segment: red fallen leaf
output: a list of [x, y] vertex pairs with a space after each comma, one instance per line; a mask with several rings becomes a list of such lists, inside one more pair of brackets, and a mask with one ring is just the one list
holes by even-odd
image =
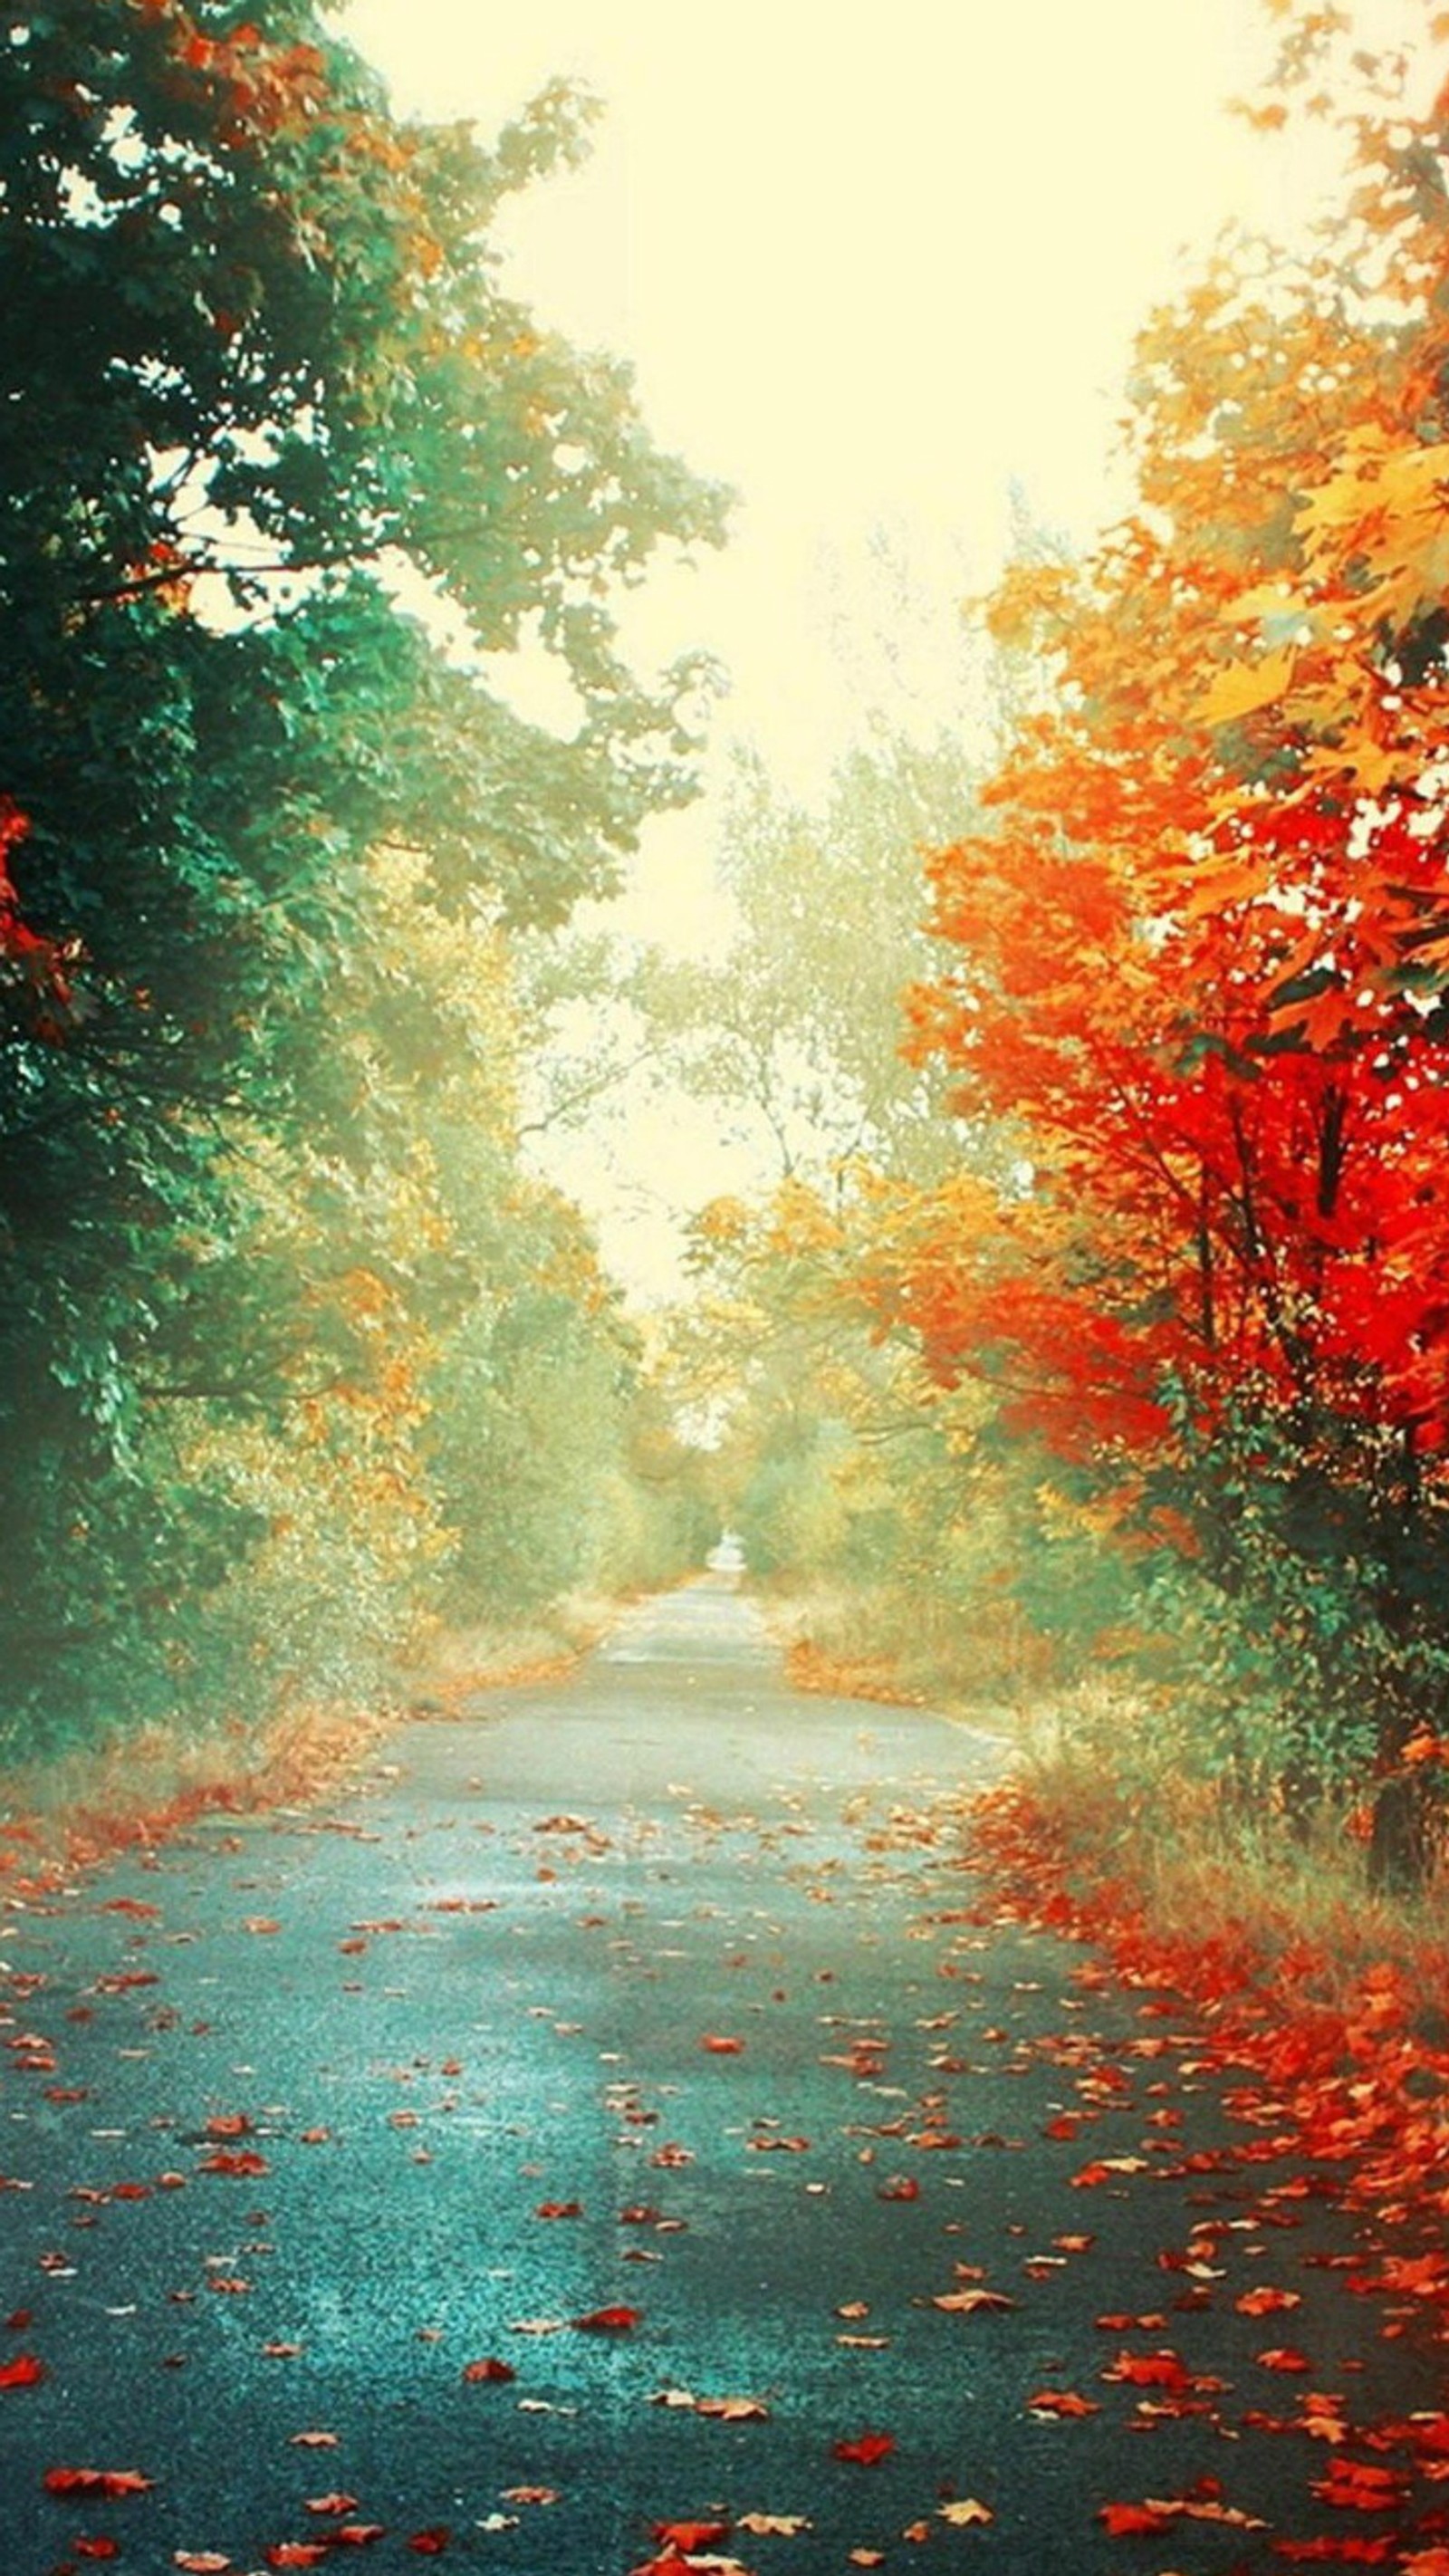
[[1259, 2366], [1286, 2373], [1303, 2373], [1309, 2371], [1311, 2365], [1306, 2356], [1296, 2349], [1283, 2347], [1266, 2350], [1257, 2354], [1255, 2358]]
[[1405, 2492], [1404, 2481], [1394, 2473], [1374, 2464], [1357, 2461], [1334, 2455], [1325, 2478], [1313, 2482], [1313, 2492], [1331, 2506], [1369, 2511], [1385, 2511], [1398, 2503]]
[[243, 2113], [213, 2115], [205, 2122], [205, 2133], [208, 2137], [221, 2139], [238, 2137], [251, 2133], [252, 2123], [249, 2116]]
[[33, 2323], [34, 2312], [27, 2308], [18, 2308], [5, 2317], [3, 2321], [4, 2327], [10, 2331], [23, 2331]]
[[1102, 2371], [1101, 2377], [1105, 2380], [1137, 2386], [1161, 2387], [1181, 2392], [1192, 2386], [1192, 2378], [1178, 2355], [1167, 2349], [1148, 2355], [1135, 2355], [1125, 2351], [1120, 2353], [1115, 2363]]
[[582, 2205], [576, 2200], [562, 2202], [546, 2201], [538, 2205], [535, 2212], [536, 2217], [542, 2220], [556, 2220], [576, 2218], [582, 2216]]
[[1059, 2391], [1044, 2390], [1034, 2393], [1027, 2401], [1028, 2411], [1038, 2415], [1052, 2415], [1064, 2418], [1081, 2418], [1101, 2411], [1099, 2402], [1086, 2399], [1074, 2391]]
[[665, 2142], [651, 2155], [649, 2161], [652, 2167], [669, 2169], [687, 2166], [694, 2161], [693, 2153], [677, 2143]]
[[895, 2176], [878, 2187], [876, 2196], [883, 2201], [894, 2202], [911, 2202], [920, 2198], [920, 2184], [913, 2176]]
[[334, 2491], [318, 2498], [306, 2500], [306, 2511], [317, 2515], [337, 2517], [348, 2513], [356, 2508], [357, 2497], [343, 2491]]
[[179, 2550], [173, 2553], [173, 2564], [188, 2576], [223, 2576], [234, 2565], [230, 2558], [220, 2553], [211, 2551], [193, 2552]]
[[1436, 2545], [1422, 2551], [1417, 2551], [1399, 2561], [1402, 2576], [1449, 2576], [1449, 2548]]
[[1154, 2535], [1171, 2531], [1175, 2517], [1151, 2506], [1120, 2503], [1108, 2503], [1099, 2508], [1097, 2518], [1103, 2522], [1110, 2536]]
[[55, 2494], [75, 2494], [95, 2497], [116, 2498], [149, 2492], [156, 2482], [137, 2472], [62, 2467], [46, 2470], [43, 2483], [48, 2492]]
[[0, 2390], [38, 2385], [47, 2377], [46, 2365], [39, 2357], [23, 2351], [11, 2361], [0, 2366]]
[[742, 2053], [745, 2043], [740, 2037], [706, 2034], [701, 2037], [699, 2045], [706, 2052], [721, 2055], [731, 2055]]
[[409, 2538], [406, 2544], [411, 2551], [421, 2555], [441, 2555], [449, 2546], [451, 2534], [447, 2526], [433, 2526], [418, 2531]]
[[282, 2542], [269, 2547], [264, 2551], [265, 2562], [271, 2568], [281, 2570], [313, 2567], [323, 2562], [327, 2554], [329, 2544], [325, 2542], [300, 2543], [294, 2542]]
[[199, 2172], [238, 2177], [256, 2177], [267, 2174], [270, 2169], [266, 2158], [259, 2151], [247, 2150], [232, 2152], [217, 2150], [203, 2159], [197, 2168]]
[[630, 2330], [640, 2322], [642, 2312], [629, 2306], [616, 2305], [602, 2307], [568, 2321], [575, 2329], [593, 2332], [618, 2332]]
[[832, 2445], [833, 2454], [837, 2459], [872, 2466], [895, 2449], [894, 2436], [880, 2433], [867, 2433], [855, 2438], [838, 2440]]
[[759, 2152], [782, 2152], [797, 2153], [809, 2151], [810, 2142], [807, 2138], [798, 2136], [785, 2137], [756, 2137], [747, 2142], [751, 2150]]
[[707, 2521], [667, 2521], [653, 2525], [653, 2539], [686, 2556], [707, 2550], [728, 2537], [730, 2528], [729, 2521], [716, 2519]]
[[1263, 2284], [1243, 2294], [1234, 2303], [1236, 2312], [1253, 2317], [1294, 2308], [1301, 2304], [1301, 2294]]
[[362, 2546], [371, 2544], [385, 2536], [385, 2527], [377, 2524], [343, 2523], [328, 2535], [330, 2546]]
[[484, 2383], [506, 2383], [516, 2380], [516, 2370], [501, 2359], [488, 2357], [471, 2362], [463, 2367], [461, 2375], [464, 2382], [477, 2384]]
[[1275, 2540], [1272, 2545], [1276, 2554], [1291, 2563], [1327, 2562], [1366, 2565], [1383, 2565], [1396, 2555], [1398, 2544], [1387, 2536], [1369, 2538], [1328, 2536], [1302, 2542]]

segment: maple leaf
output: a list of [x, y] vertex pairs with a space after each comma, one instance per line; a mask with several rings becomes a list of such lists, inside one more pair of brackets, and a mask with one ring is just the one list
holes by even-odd
[[608, 2333], [630, 2331], [641, 2321], [642, 2312], [626, 2305], [612, 2305], [602, 2307], [569, 2320], [570, 2324], [578, 2330]]
[[889, 2434], [868, 2432], [860, 2436], [836, 2440], [832, 2446], [833, 2456], [840, 2460], [867, 2466], [875, 2465], [895, 2449], [895, 2438]]
[[1112, 2537], [1160, 2534], [1173, 2528], [1173, 2516], [1150, 2504], [1107, 2503], [1099, 2508], [1097, 2516]]
[[1081, 2418], [1100, 2411], [1100, 2402], [1087, 2399], [1074, 2391], [1043, 2390], [1034, 2393], [1027, 2401], [1028, 2411], [1039, 2416], [1053, 2416], [1065, 2418]]
[[736, 2527], [755, 2536], [796, 2536], [813, 2528], [809, 2518], [803, 2515], [778, 2515], [756, 2510], [742, 2513], [736, 2517]]
[[102, 2470], [91, 2468], [56, 2467], [45, 2471], [43, 2483], [49, 2492], [111, 2499], [141, 2494], [152, 2490], [155, 2481], [135, 2471]]
[[316, 2515], [338, 2517], [346, 2514], [355, 2509], [358, 2500], [355, 2496], [343, 2491], [333, 2491], [317, 2498], [306, 2500], [306, 2510]]
[[319, 2565], [326, 2559], [330, 2543], [320, 2541], [307, 2542], [284, 2541], [269, 2546], [264, 2552], [265, 2564], [275, 2570], [305, 2569]]
[[654, 2525], [652, 2535], [655, 2540], [686, 2556], [705, 2551], [729, 2537], [730, 2525], [726, 2520], [705, 2521], [666, 2521]]
[[448, 2549], [451, 2538], [450, 2528], [443, 2526], [432, 2526], [420, 2530], [411, 2535], [405, 2544], [409, 2550], [420, 2555], [441, 2555]]
[[27, 2352], [20, 2352], [10, 2362], [0, 2365], [0, 2389], [11, 2389], [39, 2385], [47, 2376], [46, 2365], [38, 2356]]
[[212, 2551], [193, 2552], [179, 2549], [173, 2553], [173, 2565], [183, 2571], [183, 2576], [226, 2576], [226, 2572], [232, 2568], [233, 2562], [228, 2556]]
[[969, 2314], [984, 2311], [1001, 2311], [1015, 2309], [1020, 2304], [1007, 2295], [984, 2288], [967, 2288], [959, 2291], [934, 2296], [929, 2303], [939, 2310]]
[[542, 2220], [557, 2220], [577, 2218], [583, 2214], [581, 2205], [577, 2200], [567, 2201], [545, 2201], [536, 2207], [535, 2216]]
[[946, 2503], [938, 2508], [939, 2519], [955, 2527], [988, 2526], [994, 2519], [993, 2511], [977, 2499], [969, 2498]]
[[1102, 2369], [1102, 2379], [1135, 2386], [1158, 2387], [1181, 2392], [1193, 2386], [1193, 2379], [1178, 2355], [1170, 2350], [1162, 2350], [1149, 2355], [1136, 2355], [1123, 2351], [1112, 2366]]
[[702, 2050], [716, 2055], [734, 2055], [742, 2052], [745, 2044], [742, 2038], [713, 2034], [706, 2034], [701, 2037], [699, 2044]]
[[503, 2383], [515, 2381], [517, 2374], [513, 2367], [501, 2359], [486, 2357], [464, 2365], [461, 2372], [462, 2379], [468, 2383]]

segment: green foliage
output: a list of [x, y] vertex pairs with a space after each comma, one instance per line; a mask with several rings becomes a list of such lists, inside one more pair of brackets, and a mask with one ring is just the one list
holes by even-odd
[[[553, 90], [486, 151], [464, 129], [400, 123], [371, 72], [298, 0], [238, 9], [209, 0], [35, 0], [12, 11], [0, 42], [0, 224], [6, 325], [0, 346], [0, 982], [1, 1420], [9, 1552], [1, 1633], [14, 1744], [165, 1707], [253, 1709], [290, 1674], [362, 1672], [408, 1623], [449, 1551], [449, 1496], [426, 1485], [421, 1435], [440, 1352], [500, 1293], [513, 1180], [507, 1007], [483, 1009], [472, 966], [510, 924], [547, 925], [613, 884], [644, 814], [689, 792], [695, 666], [644, 684], [619, 656], [609, 601], [659, 546], [714, 540], [721, 500], [649, 444], [621, 367], [580, 357], [501, 292], [488, 232], [501, 197], [581, 149], [587, 111]], [[523, 721], [484, 677], [489, 658], [523, 648], [552, 659], [575, 710], [566, 736]], [[440, 1172], [463, 1130], [486, 1137], [483, 1244], [455, 1231]]]

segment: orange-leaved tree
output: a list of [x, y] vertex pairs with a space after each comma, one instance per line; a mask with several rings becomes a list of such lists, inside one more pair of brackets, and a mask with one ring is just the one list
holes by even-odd
[[[1297, 1732], [1332, 1754], [1331, 1685], [1342, 1684], [1341, 1761], [1398, 1746], [1444, 1681], [1439, 1601], [1449, 1544], [1449, 1218], [1439, 1192], [1449, 1118], [1449, 279], [1449, 89], [1415, 103], [1422, 64], [1357, 56], [1339, 78], [1337, 10], [1294, 20], [1281, 77], [1344, 127], [1357, 166], [1344, 204], [1306, 252], [1289, 257], [1235, 238], [1141, 340], [1129, 433], [1140, 501], [1083, 565], [1009, 572], [988, 611], [1000, 639], [1036, 648], [1054, 673], [986, 793], [987, 824], [936, 859], [936, 932], [956, 948], [956, 964], [912, 995], [913, 1043], [953, 1065], [962, 1108], [1010, 1122], [1018, 1141], [1017, 1182], [982, 1223], [963, 1225], [952, 1201], [908, 1200], [871, 1255], [878, 1303], [914, 1325], [937, 1369], [996, 1377], [1008, 1413], [1105, 1478], [1238, 1597], [1266, 1586], [1263, 1635], [1296, 1646]], [[1366, 1651], [1381, 1693], [1376, 1726], [1359, 1726]]]

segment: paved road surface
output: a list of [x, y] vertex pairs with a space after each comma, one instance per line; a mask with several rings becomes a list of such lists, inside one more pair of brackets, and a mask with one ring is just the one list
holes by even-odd
[[[1443, 2486], [1413, 2480], [1380, 2512], [1314, 2495], [1343, 2427], [1439, 2402], [1433, 2365], [1347, 2287], [1368, 2237], [1274, 2149], [1271, 2112], [1241, 2099], [1174, 1998], [1113, 1989], [1087, 1954], [993, 1923], [957, 1854], [954, 1800], [999, 1767], [992, 1740], [920, 1713], [789, 1696], [753, 1609], [717, 1576], [642, 1607], [573, 1682], [518, 1690], [398, 1736], [377, 1776], [332, 1808], [236, 1829], [213, 1824], [3, 1923], [10, 2015], [0, 2138], [0, 2576], [41, 2576], [108, 2557], [131, 2576], [196, 2565], [358, 2565], [383, 2576], [429, 2557], [506, 2576], [617, 2576], [670, 2553], [655, 2526], [693, 2523], [694, 2558], [785, 2576], [870, 2566], [1022, 2576], [1283, 2569], [1282, 2540], [1430, 2541]], [[1104, 2503], [1173, 2502], [1161, 2536], [1110, 2533]], [[140, 2492], [48, 2491], [55, 2469], [137, 2473]]]

